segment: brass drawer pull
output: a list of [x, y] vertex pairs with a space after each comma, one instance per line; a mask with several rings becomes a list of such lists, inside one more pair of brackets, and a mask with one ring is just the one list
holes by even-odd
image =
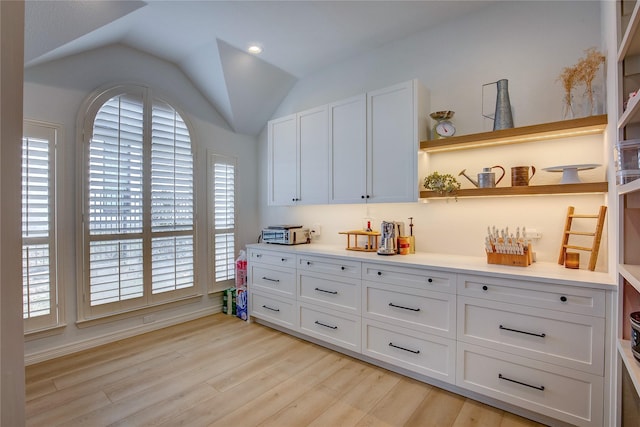
[[504, 325], [499, 325], [499, 329], [518, 333], [523, 334], [540, 337], [542, 338], [546, 337], [546, 334], [545, 333], [541, 333], [541, 334], [513, 329], [502, 326]]
[[322, 323], [323, 322], [315, 321], [315, 324], [328, 328], [335, 330], [338, 329], [338, 326], [334, 326]]
[[413, 308], [397, 305], [391, 302], [388, 305], [392, 307], [398, 308], [411, 311], [418, 312], [420, 311], [420, 308]]
[[390, 348], [391, 347], [399, 349], [405, 351], [415, 354], [419, 354], [420, 352], [420, 350], [413, 350], [399, 346], [395, 345], [391, 342], [389, 344]]
[[499, 374], [498, 377], [500, 379], [511, 382], [528, 387], [542, 391], [545, 390], [545, 386], [538, 386], [532, 385], [522, 382], [505, 377], [501, 374]]

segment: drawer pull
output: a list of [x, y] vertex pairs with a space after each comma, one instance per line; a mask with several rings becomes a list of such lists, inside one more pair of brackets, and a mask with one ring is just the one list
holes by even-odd
[[531, 385], [526, 383], [511, 379], [506, 377], [499, 373], [498, 378], [501, 379], [511, 382], [528, 387], [542, 391], [546, 389], [545, 388], [544, 386], [539, 386]]
[[261, 258], [262, 256], [262, 254], [257, 254], [255, 255], [257, 258]]
[[310, 263], [312, 262], [308, 261], [306, 262], [307, 266], [310, 266], [312, 264]]
[[264, 305], [261, 306], [264, 308], [275, 312], [279, 312], [280, 310], [276, 308], [274, 308]]
[[509, 328], [502, 326], [504, 325], [499, 325], [499, 329], [518, 333], [523, 334], [540, 337], [542, 338], [546, 337], [546, 334], [544, 333], [538, 334], [536, 333], [523, 331]]
[[288, 260], [285, 258], [281, 258], [281, 262], [285, 262]]
[[482, 288], [483, 291], [487, 291], [488, 290], [488, 286], [487, 285], [483, 285]]
[[567, 297], [565, 296], [561, 296], [560, 298], [561, 302], [565, 302], [567, 301]]
[[420, 352], [420, 350], [413, 350], [399, 346], [395, 345], [391, 342], [389, 344], [390, 348], [391, 347], [399, 349], [405, 351], [415, 354], [419, 354]]
[[315, 324], [328, 328], [335, 330], [338, 329], [338, 326], [334, 326], [330, 325], [317, 321], [315, 321]]
[[432, 278], [428, 278], [428, 282], [431, 283], [433, 282], [433, 279]]
[[380, 272], [379, 270], [377, 273], [378, 276], [381, 276], [382, 274], [381, 270]]
[[341, 270], [344, 271], [346, 268], [343, 266], [341, 266]]
[[274, 279], [266, 277], [262, 277], [262, 279], [268, 281], [277, 283], [281, 281], [278, 279]]
[[418, 312], [420, 311], [420, 308], [413, 308], [397, 305], [391, 302], [388, 305], [392, 307], [398, 308], [411, 311]]
[[338, 293], [337, 291], [323, 290], [325, 289], [317, 288], [316, 286], [315, 291], [322, 292], [330, 294], [337, 295]]

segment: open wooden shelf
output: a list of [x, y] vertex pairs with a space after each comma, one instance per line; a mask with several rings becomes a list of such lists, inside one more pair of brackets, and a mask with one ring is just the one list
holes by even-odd
[[630, 377], [637, 393], [640, 394], [640, 363], [635, 359], [631, 350], [631, 344], [629, 340], [618, 339], [617, 346], [618, 351]]
[[626, 264], [620, 264], [618, 268], [619, 272], [630, 285], [633, 286], [640, 294], [640, 265]]
[[420, 149], [429, 153], [438, 152], [460, 150], [481, 147], [513, 144], [593, 134], [603, 133], [607, 123], [607, 115], [598, 115], [581, 118], [514, 128], [486, 132], [420, 142]]
[[640, 54], [640, 32], [637, 31], [640, 23], [640, 2], [636, 2], [623, 35], [618, 51], [618, 62], [623, 61], [626, 57]]
[[485, 188], [461, 189], [450, 195], [441, 195], [433, 191], [420, 191], [420, 198], [474, 197], [501, 196], [535, 195], [552, 194], [570, 194], [593, 193], [606, 193], [608, 190], [608, 182], [596, 182], [594, 183], [560, 184], [550, 185], [527, 186], [507, 187]]

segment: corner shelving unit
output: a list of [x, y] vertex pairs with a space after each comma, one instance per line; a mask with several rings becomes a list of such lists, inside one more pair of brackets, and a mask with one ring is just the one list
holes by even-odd
[[[629, 314], [640, 309], [640, 179], [625, 184], [617, 185], [619, 255], [617, 273], [619, 287], [618, 308], [617, 349], [622, 365], [629, 375], [636, 394], [633, 400], [640, 401], [640, 362], [635, 359], [631, 351], [630, 337]], [[634, 3], [619, 0], [617, 4], [617, 23], [618, 33], [621, 37], [618, 44], [617, 60], [618, 64], [617, 82], [618, 86], [617, 100], [618, 107], [617, 142], [640, 137], [640, 103], [637, 98], [630, 101], [625, 111], [623, 102], [628, 94], [640, 88], [640, 0]], [[618, 383], [618, 390], [622, 390], [622, 385]], [[632, 5], [632, 10], [626, 10]]]
[[[443, 152], [522, 143], [595, 134], [602, 134], [607, 125], [607, 114], [514, 128], [427, 141], [421, 141], [420, 146], [421, 150], [428, 153], [439, 153]], [[473, 197], [517, 196], [532, 195], [597, 193], [606, 193], [609, 185], [605, 182], [588, 183], [508, 187], [462, 189], [451, 195], [443, 195], [430, 191], [420, 191], [420, 198]]]

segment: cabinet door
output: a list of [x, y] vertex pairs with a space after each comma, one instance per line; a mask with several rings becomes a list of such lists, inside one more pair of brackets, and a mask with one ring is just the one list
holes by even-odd
[[417, 157], [418, 145], [416, 133], [416, 127], [414, 93], [414, 81], [367, 93], [367, 124], [368, 186], [371, 201], [380, 203], [397, 202], [409, 202], [417, 200]]
[[366, 180], [367, 167], [366, 156], [366, 94], [358, 96], [334, 103], [329, 105], [329, 125], [330, 167], [329, 199], [331, 203], [355, 203], [360, 202], [367, 197]]
[[299, 197], [298, 192], [298, 154], [297, 131], [296, 114], [287, 116], [268, 122], [268, 205], [293, 205]]
[[327, 204], [329, 188], [329, 150], [327, 105], [297, 114], [298, 125], [300, 177], [299, 196], [298, 204]]

